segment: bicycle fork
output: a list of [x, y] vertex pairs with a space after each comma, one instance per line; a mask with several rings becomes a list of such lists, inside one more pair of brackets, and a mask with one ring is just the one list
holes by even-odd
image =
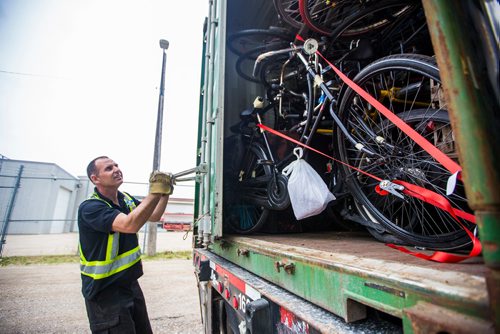
[[[329, 112], [332, 117], [335, 123], [339, 128], [345, 136], [354, 146], [358, 150], [371, 156], [379, 155], [372, 151], [367, 148], [360, 142], [355, 139], [349, 132], [345, 126], [337, 115], [333, 109], [334, 104], [336, 100], [334, 96], [330, 91], [326, 85], [321, 77], [311, 65], [307, 59], [298, 51], [296, 54], [300, 60], [305, 66], [309, 76], [311, 77], [316, 85], [319, 86], [322, 91], [330, 102]], [[374, 139], [379, 143], [384, 142], [378, 137]], [[313, 48], [310, 52], [314, 53], [315, 51]], [[308, 48], [304, 47], [304, 50], [308, 50]]]
[[[270, 147], [269, 141], [266, 134], [264, 130], [260, 129], [261, 134], [263, 138], [270, 161], [271, 167], [272, 165], [273, 172], [272, 174], [274, 187], [277, 187], [277, 174], [279, 173], [276, 166], [275, 160], [273, 156], [272, 151]], [[259, 113], [257, 111], [256, 115], [256, 119], [257, 117], [258, 124], [263, 124]], [[278, 190], [276, 189], [272, 189], [276, 191]], [[259, 98], [258, 96], [257, 99]]]

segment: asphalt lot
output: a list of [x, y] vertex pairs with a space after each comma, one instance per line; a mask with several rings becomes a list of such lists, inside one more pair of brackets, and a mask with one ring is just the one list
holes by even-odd
[[[0, 333], [90, 333], [84, 302], [81, 293], [81, 279], [77, 262], [53, 265], [37, 265], [0, 267]], [[202, 333], [202, 328], [194, 269], [191, 260], [176, 259], [167, 260], [144, 261], [144, 276], [138, 280], [144, 292], [152, 326], [155, 333]], [[7, 245], [3, 256], [30, 255], [76, 254], [77, 234], [61, 235], [7, 236]], [[158, 233], [157, 251], [176, 250], [189, 250], [191, 246], [190, 235], [183, 241], [184, 233], [178, 232]]]

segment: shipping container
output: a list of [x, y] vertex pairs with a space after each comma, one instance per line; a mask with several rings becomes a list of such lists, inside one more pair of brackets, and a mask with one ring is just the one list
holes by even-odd
[[[197, 163], [198, 182], [195, 191], [194, 256], [204, 333], [492, 333], [499, 330], [499, 254], [500, 229], [499, 154], [495, 147], [500, 138], [498, 79], [498, 1], [329, 1], [211, 0], [205, 26], [201, 76]], [[284, 167], [296, 160], [291, 149], [301, 145], [306, 160], [335, 199], [327, 196], [325, 205], [306, 211], [304, 220], [296, 217], [307, 201], [294, 194], [306, 193], [311, 179], [292, 192], [292, 176], [282, 174]], [[376, 98], [365, 103], [361, 92], [348, 85], [349, 79]], [[404, 125], [381, 116], [384, 108], [397, 115]], [[423, 136], [438, 152], [427, 154], [426, 144], [416, 143]], [[288, 136], [281, 138], [272, 129]], [[419, 258], [408, 252], [424, 254]], [[456, 256], [467, 257], [459, 262]], [[367, 181], [374, 175], [376, 182]]]

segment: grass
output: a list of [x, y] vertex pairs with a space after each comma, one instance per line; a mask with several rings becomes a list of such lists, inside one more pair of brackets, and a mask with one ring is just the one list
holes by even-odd
[[174, 252], [170, 251], [166, 251], [168, 252], [159, 253], [154, 256], [150, 256], [144, 255], [142, 257], [144, 261], [162, 260], [177, 259], [192, 259], [192, 251], [176, 251]]
[[57, 255], [55, 256], [21, 256], [3, 257], [0, 261], [0, 266], [17, 265], [27, 265], [48, 264], [71, 263], [78, 263], [80, 258], [76, 255]]
[[[32, 265], [49, 264], [72, 263], [79, 263], [79, 255], [55, 255], [53, 256], [18, 256], [6, 257], [0, 258], [0, 267], [11, 265]], [[166, 260], [173, 259], [192, 259], [192, 251], [168, 251], [166, 252], [159, 253], [154, 256], [149, 256], [143, 255], [142, 257], [144, 261]]]

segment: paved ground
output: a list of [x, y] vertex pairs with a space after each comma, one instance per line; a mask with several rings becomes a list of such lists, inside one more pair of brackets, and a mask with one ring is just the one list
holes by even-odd
[[[70, 264], [17, 266], [0, 267], [0, 333], [90, 333], [83, 298], [81, 294], [81, 280], [77, 262]], [[202, 333], [198, 296], [194, 271], [191, 260], [144, 261], [144, 275], [139, 281], [144, 292], [154, 333]], [[7, 236], [7, 243], [2, 256], [76, 254], [78, 233], [43, 235]], [[158, 252], [170, 250], [191, 250], [191, 234], [184, 240], [184, 232], [163, 232], [158, 234], [157, 247]], [[142, 236], [140, 237], [142, 247]]]
[[[3, 251], [2, 256], [19, 256], [42, 255], [64, 255], [77, 254], [78, 244], [78, 233], [65, 233], [63, 234], [24, 235], [7, 235]], [[185, 232], [168, 232], [162, 231], [157, 233], [157, 252], [169, 251], [190, 250], [191, 248], [192, 232], [184, 240]], [[139, 239], [141, 248], [143, 248], [144, 235], [139, 232]]]
[[[0, 267], [0, 333], [90, 333], [83, 298], [80, 291], [81, 283], [78, 264], [70, 264], [17, 266]], [[154, 333], [202, 333], [197, 291], [191, 260], [168, 260], [164, 261], [144, 261], [144, 270], [145, 274], [139, 281], [144, 292]]]

